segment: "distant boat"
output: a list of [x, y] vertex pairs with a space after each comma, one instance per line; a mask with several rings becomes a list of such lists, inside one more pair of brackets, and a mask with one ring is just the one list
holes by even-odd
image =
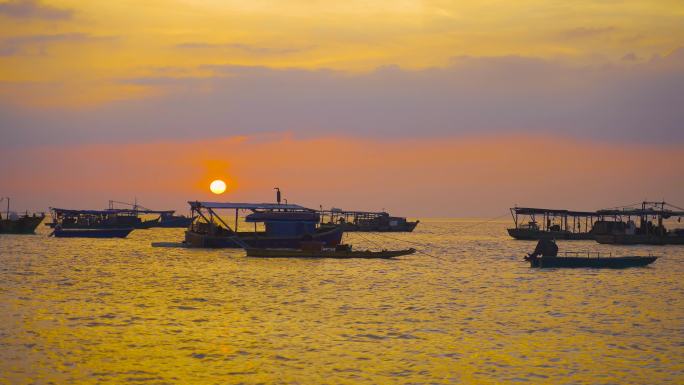
[[76, 237], [99, 238], [124, 238], [135, 228], [130, 224], [133, 218], [137, 218], [129, 215], [120, 216], [119, 213], [108, 210], [80, 210], [56, 208], [50, 208], [53, 221], [50, 225], [55, 229], [50, 235], [56, 237]]
[[[117, 209], [112, 208], [103, 210], [83, 210], [55, 209], [54, 220], [45, 225], [54, 228], [60, 220], [63, 228], [123, 228], [130, 227], [136, 229], [165, 228], [187, 228], [192, 221], [192, 218], [174, 215], [175, 211], [171, 210], [126, 209]], [[87, 212], [98, 217], [95, 221], [91, 216], [88, 220], [77, 220], [78, 216], [82, 215]], [[157, 218], [144, 220], [141, 215], [155, 214], [159, 215]], [[65, 217], [63, 220], [59, 218]]]
[[[110, 200], [108, 210], [114, 212], [123, 217], [129, 216], [134, 218], [130, 219], [130, 224], [137, 229], [164, 228], [187, 228], [192, 222], [192, 218], [181, 215], [175, 215], [175, 210], [153, 210], [142, 206], [137, 203], [129, 203]], [[140, 215], [158, 215], [158, 218], [143, 220]], [[122, 205], [131, 207], [122, 209], [113, 207], [115, 203]]]
[[587, 240], [594, 239], [592, 228], [595, 220], [601, 217], [595, 212], [575, 211], [560, 209], [535, 208], [521, 207], [515, 207], [510, 209], [516, 227], [507, 229], [508, 234], [512, 237], [519, 240], [533, 240], [548, 239], [571, 240]]
[[386, 212], [348, 211], [342, 210], [338, 208], [333, 208], [329, 210], [320, 210], [321, 218], [321, 223], [335, 224], [343, 227], [345, 232], [412, 232], [416, 227], [420, 221], [409, 221], [404, 217], [399, 217], [391, 216]]
[[[314, 211], [295, 204], [243, 203], [228, 203], [189, 201], [194, 221], [185, 233], [185, 243], [192, 247], [215, 248], [244, 248], [248, 247], [269, 248], [297, 248], [301, 240], [306, 236], [323, 242], [327, 246], [333, 247], [340, 244], [343, 233], [342, 227], [336, 226], [317, 226], [320, 216]], [[244, 218], [247, 223], [254, 223], [254, 231], [238, 232], [238, 218], [239, 210], [248, 210], [252, 212]], [[235, 223], [232, 229], [216, 212], [224, 209], [235, 210]], [[265, 231], [257, 231], [257, 223], [264, 223]]]
[[45, 213], [35, 214], [37, 213], [30, 214], [26, 212], [20, 215], [10, 211], [10, 197], [0, 199], [0, 201], [5, 200], [7, 201], [6, 211], [4, 217], [0, 212], [0, 234], [34, 234], [35, 230], [45, 217]]
[[680, 223], [684, 213], [684, 209], [664, 202], [650, 202], [644, 201], [639, 208], [625, 208], [618, 210], [601, 210], [597, 212], [616, 217], [615, 221], [607, 221], [597, 222], [595, 226], [595, 241], [604, 244], [610, 244], [633, 245], [638, 244], [661, 245], [679, 245], [684, 244], [684, 228], [680, 228], [668, 230], [665, 225], [664, 220], [677, 218]]

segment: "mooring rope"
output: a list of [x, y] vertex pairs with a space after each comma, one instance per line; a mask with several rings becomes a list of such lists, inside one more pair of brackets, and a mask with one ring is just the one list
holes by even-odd
[[357, 232], [356, 231], [356, 235], [361, 238], [372, 244], [377, 247], [381, 248], [383, 247], [379, 244], [363, 236]]
[[[422, 243], [411, 241], [404, 240], [402, 239], [389, 236], [383, 233], [373, 233], [373, 235], [380, 237], [386, 237], [386, 238], [413, 244], [419, 246], [426, 247], [427, 245]], [[448, 259], [444, 258], [425, 252], [421, 250], [415, 249], [417, 253], [418, 252], [439, 260], [445, 261], [449, 261]]]

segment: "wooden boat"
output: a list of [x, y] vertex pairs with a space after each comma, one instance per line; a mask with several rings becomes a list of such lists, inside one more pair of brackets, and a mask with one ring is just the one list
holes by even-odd
[[645, 266], [654, 262], [659, 257], [653, 256], [634, 256], [612, 257], [601, 257], [600, 255], [594, 256], [555, 256], [527, 257], [524, 259], [530, 262], [530, 267], [537, 268], [623, 268]]
[[[138, 204], [137, 200], [133, 203], [110, 200], [108, 210], [123, 216], [132, 216], [135, 218], [130, 223], [134, 228], [139, 229], [162, 228], [187, 228], [192, 222], [192, 218], [181, 215], [175, 215], [175, 210], [153, 210]], [[142, 215], [158, 215], [158, 217], [153, 219], [143, 219], [139, 217]], [[128, 207], [123, 209], [115, 208], [115, 204]]]
[[678, 224], [684, 216], [684, 209], [664, 202], [653, 202], [643, 201], [640, 207], [624, 207], [620, 209], [599, 210], [598, 213], [615, 216], [615, 220], [598, 222], [595, 228], [595, 240], [600, 243], [609, 244], [634, 245], [638, 244], [661, 245], [684, 245], [684, 228], [667, 229]]
[[337, 248], [333, 249], [312, 250], [298, 249], [264, 248], [246, 248], [247, 257], [272, 258], [320, 258], [343, 259], [353, 259], [357, 258], [364, 259], [390, 259], [401, 256], [413, 254], [417, 251], [412, 248], [404, 250], [360, 251], [352, 251], [351, 248], [341, 250]]
[[38, 214], [34, 213], [31, 215], [27, 212], [22, 215], [17, 215], [16, 213], [10, 212], [10, 197], [0, 199], [0, 201], [7, 199], [7, 206], [4, 217], [0, 212], [0, 234], [34, 234], [37, 227], [45, 218], [45, 214], [43, 213]]
[[128, 234], [134, 230], [132, 227], [126, 228], [65, 228], [63, 229], [58, 227], [49, 235], [52, 236], [62, 238], [124, 238], [128, 236]]
[[[313, 210], [292, 204], [209, 202], [189, 201], [194, 221], [185, 233], [185, 243], [191, 247], [212, 248], [243, 248], [247, 247], [262, 248], [297, 248], [304, 237], [323, 242], [326, 246], [333, 247], [340, 243], [344, 230], [338, 226], [317, 226], [319, 219], [319, 214]], [[238, 231], [238, 210], [248, 210], [252, 212], [244, 218], [247, 223], [254, 223], [254, 231]], [[235, 210], [235, 223], [232, 228], [215, 212], [222, 209]], [[257, 223], [264, 223], [265, 231], [257, 231]]]
[[334, 224], [342, 226], [345, 232], [412, 232], [416, 227], [420, 221], [409, 221], [404, 217], [397, 217], [391, 216], [386, 212], [347, 211], [336, 208], [328, 210], [320, 210], [321, 223]]
[[534, 208], [523, 207], [515, 207], [510, 209], [515, 227], [507, 229], [508, 234], [515, 239], [522, 240], [558, 239], [569, 240], [586, 240], [593, 239], [592, 227], [595, 220], [601, 217], [595, 212], [575, 211], [560, 209]]
[[[125, 238], [130, 232], [134, 230], [134, 226], [127, 220], [138, 219], [137, 216], [125, 215], [120, 217], [118, 212], [109, 210], [79, 210], [51, 208], [51, 213], [53, 221], [51, 224], [54, 230], [49, 236], [64, 238], [73, 238], [77, 237], [92, 238]], [[121, 222], [120, 218], [127, 219]]]

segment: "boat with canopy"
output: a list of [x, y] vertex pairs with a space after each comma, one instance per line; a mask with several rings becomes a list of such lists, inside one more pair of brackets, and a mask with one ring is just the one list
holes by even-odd
[[[192, 214], [193, 221], [185, 233], [185, 244], [192, 247], [215, 248], [246, 248], [250, 247], [269, 248], [298, 248], [301, 240], [307, 237], [322, 242], [330, 248], [340, 244], [344, 230], [340, 226], [319, 225], [320, 217], [316, 211], [294, 204], [211, 202], [189, 201]], [[239, 231], [239, 221], [240, 211], [246, 211], [250, 213], [243, 218], [245, 222], [254, 224], [254, 231]], [[232, 228], [219, 213], [222, 210], [234, 210], [234, 223]], [[264, 231], [258, 228], [259, 223], [263, 223]]]
[[662, 245], [684, 245], [684, 228], [672, 228], [678, 225], [684, 215], [684, 209], [664, 202], [653, 202], [643, 201], [640, 207], [630, 207], [626, 206], [619, 209], [600, 210], [596, 213], [615, 217], [614, 221], [607, 221], [597, 222], [594, 230], [595, 234], [594, 239], [598, 242], [604, 244], [611, 244], [632, 245], [639, 244]]
[[88, 238], [125, 238], [130, 232], [134, 230], [133, 226], [126, 222], [126, 216], [118, 216], [118, 212], [110, 210], [80, 210], [56, 208], [50, 208], [53, 223], [47, 224], [54, 228], [50, 236], [65, 238], [83, 237]]

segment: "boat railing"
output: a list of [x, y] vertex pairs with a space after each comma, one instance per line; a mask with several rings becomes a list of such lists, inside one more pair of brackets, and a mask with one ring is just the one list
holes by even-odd
[[[45, 217], [45, 212], [37, 211], [27, 211], [29, 210], [21, 211], [14, 211], [10, 210], [9, 215], [17, 218], [28, 217]], [[6, 211], [0, 211], [0, 215], [4, 218], [8, 215]]]
[[607, 253], [598, 251], [565, 251], [563, 252], [565, 257], [574, 257], [587, 256], [585, 257], [590, 258], [594, 257], [596, 258], [607, 257], [612, 257], [612, 252]]

